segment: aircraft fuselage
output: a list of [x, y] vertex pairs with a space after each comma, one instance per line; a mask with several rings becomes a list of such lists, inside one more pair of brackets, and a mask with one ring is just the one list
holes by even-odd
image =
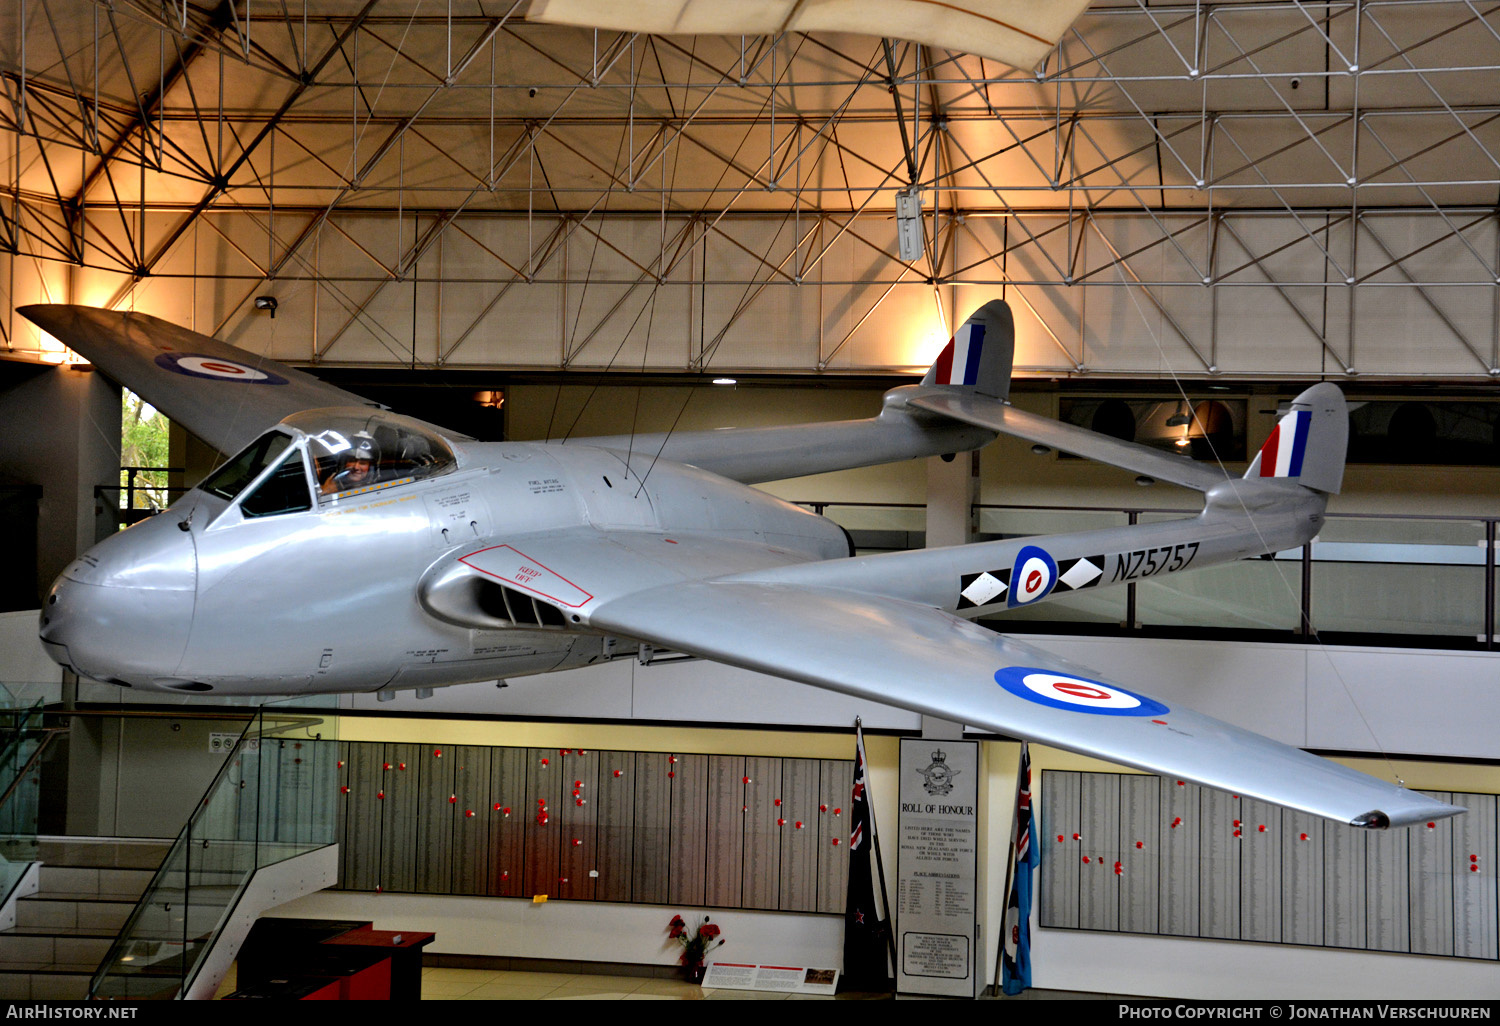
[[[357, 691], [432, 686], [532, 674], [598, 661], [611, 655], [610, 639], [567, 624], [527, 623], [523, 615], [492, 630], [443, 622], [420, 605], [416, 586], [431, 566], [457, 554], [510, 541], [524, 554], [524, 538], [559, 529], [590, 527], [602, 532], [661, 532], [754, 542], [744, 565], [722, 565], [721, 573], [764, 568], [766, 545], [781, 564], [849, 555], [846, 536], [835, 523], [753, 489], [680, 464], [658, 461], [642, 484], [642, 454], [628, 467], [623, 454], [582, 445], [471, 443], [458, 448], [458, 467], [450, 473], [310, 503], [311, 508], [273, 515], [247, 516], [240, 507], [262, 478], [230, 502], [197, 488], [156, 516], [99, 544], [69, 566], [51, 589], [42, 612], [42, 640], [55, 659], [84, 676], [143, 689], [268, 694]], [[601, 566], [592, 589], [609, 588], [610, 568]]]

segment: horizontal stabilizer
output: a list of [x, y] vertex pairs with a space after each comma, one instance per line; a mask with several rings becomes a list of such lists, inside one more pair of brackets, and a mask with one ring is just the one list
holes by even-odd
[[982, 396], [933, 392], [908, 399], [909, 405], [973, 425], [979, 426], [1185, 487], [1205, 492], [1227, 480], [1225, 473], [1217, 467], [1095, 432], [1081, 427], [1034, 414]]

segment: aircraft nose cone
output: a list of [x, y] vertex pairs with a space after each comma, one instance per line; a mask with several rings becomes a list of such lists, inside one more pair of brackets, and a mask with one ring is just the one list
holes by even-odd
[[97, 545], [67, 567], [53, 585], [43, 603], [39, 627], [40, 639], [51, 658], [85, 677], [122, 684], [149, 684], [156, 678], [172, 676], [182, 657], [191, 624], [196, 590], [196, 561], [192, 535], [178, 529], [176, 516], [158, 515]]

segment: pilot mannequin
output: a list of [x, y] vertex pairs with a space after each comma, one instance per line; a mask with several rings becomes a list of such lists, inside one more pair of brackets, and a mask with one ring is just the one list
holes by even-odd
[[321, 493], [326, 495], [367, 486], [376, 483], [376, 467], [378, 453], [374, 437], [364, 431], [351, 436], [351, 448], [341, 456], [339, 469], [324, 480], [321, 485]]

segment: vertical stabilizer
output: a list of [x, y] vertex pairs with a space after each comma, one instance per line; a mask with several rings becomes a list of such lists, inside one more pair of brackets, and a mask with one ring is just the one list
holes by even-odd
[[996, 299], [988, 302], [966, 320], [943, 350], [922, 381], [923, 386], [953, 386], [1002, 400], [1008, 397], [1014, 348], [1014, 326], [1011, 312], [1005, 301]]
[[1321, 492], [1335, 494], [1340, 491], [1348, 442], [1348, 414], [1342, 393], [1335, 385], [1325, 382], [1307, 389], [1293, 400], [1287, 413], [1282, 416], [1245, 474], [1246, 479], [1284, 478]]

